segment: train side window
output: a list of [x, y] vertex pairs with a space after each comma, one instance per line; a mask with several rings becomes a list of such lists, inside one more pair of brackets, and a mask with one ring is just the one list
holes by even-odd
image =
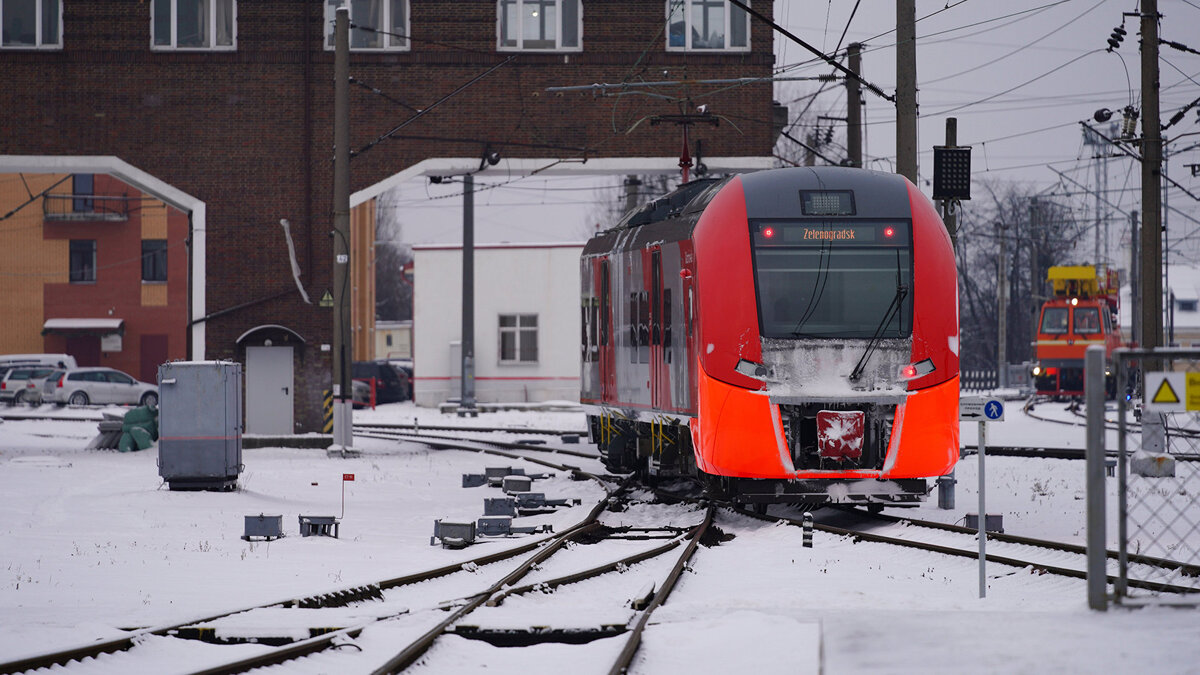
[[644, 290], [639, 293], [638, 343], [638, 355], [639, 363], [649, 363], [650, 331], [650, 306], [648, 292]]
[[672, 320], [671, 289], [668, 288], [663, 290], [663, 313], [662, 317], [663, 331], [663, 344], [666, 362], [671, 363], [672, 331]]
[[589, 317], [587, 304], [588, 300], [585, 296], [581, 305], [581, 327], [582, 331], [581, 340], [582, 359], [585, 363], [590, 361], [589, 326]]
[[686, 308], [687, 314], [685, 318], [688, 338], [693, 335], [693, 328], [695, 319], [694, 298], [694, 290], [689, 287], [688, 290], [688, 300]]
[[610, 304], [609, 275], [609, 268], [608, 261], [603, 261], [601, 265], [601, 302], [600, 311], [601, 315], [600, 322], [600, 345], [609, 345], [609, 323], [611, 319]]
[[590, 312], [591, 318], [590, 323], [591, 327], [590, 338], [590, 342], [593, 361], [597, 361], [599, 353], [599, 329], [600, 325], [599, 318], [599, 304], [597, 298], [590, 298]]
[[638, 319], [639, 315], [638, 308], [638, 296], [637, 292], [631, 292], [629, 298], [630, 345], [631, 363], [637, 364], [639, 342]]

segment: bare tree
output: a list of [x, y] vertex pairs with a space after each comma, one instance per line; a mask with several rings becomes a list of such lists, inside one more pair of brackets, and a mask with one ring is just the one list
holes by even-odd
[[[982, 369], [995, 367], [998, 342], [998, 280], [1003, 276], [1009, 284], [1006, 345], [1009, 362], [1031, 361], [1040, 306], [1049, 296], [1046, 278], [1050, 266], [1066, 264], [1078, 257], [1076, 249], [1087, 227], [1069, 206], [1055, 202], [1027, 184], [983, 182], [985, 196], [960, 213], [959, 230], [958, 272], [960, 281], [960, 307], [961, 361], [963, 369]], [[998, 270], [1001, 239], [1007, 244], [1006, 269]]]
[[398, 210], [395, 204], [401, 196], [399, 191], [390, 191], [377, 198], [376, 213], [375, 254], [376, 312], [377, 320], [391, 321], [410, 320], [413, 316], [413, 297], [411, 281], [404, 272], [413, 259], [411, 246], [402, 241], [403, 227], [397, 216]]

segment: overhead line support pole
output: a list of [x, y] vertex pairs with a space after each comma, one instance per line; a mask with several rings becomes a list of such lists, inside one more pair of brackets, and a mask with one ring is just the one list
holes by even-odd
[[[862, 168], [863, 164], [862, 151], [862, 95], [859, 81], [854, 78], [846, 78], [847, 94], [847, 146], [848, 158], [850, 166]], [[850, 70], [856, 74], [861, 74], [861, 43], [852, 43], [847, 46], [848, 59]]]
[[349, 262], [350, 181], [349, 172], [349, 9], [343, 6], [337, 9], [335, 23], [334, 104], [334, 156], [333, 245], [334, 256], [333, 277], [334, 326], [332, 363], [334, 411], [333, 446], [345, 448], [352, 444], [352, 394], [350, 373], [351, 349], [350, 331]]
[[915, 15], [915, 0], [897, 0], [897, 91], [896, 100], [897, 140], [897, 172], [916, 184], [918, 180], [917, 147], [917, 99]]

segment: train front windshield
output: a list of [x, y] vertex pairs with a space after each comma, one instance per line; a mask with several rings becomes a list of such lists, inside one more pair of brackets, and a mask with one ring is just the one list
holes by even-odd
[[911, 333], [913, 292], [910, 224], [902, 221], [888, 222], [804, 221], [796, 222], [758, 222], [751, 224], [761, 335], [768, 338], [873, 338], [878, 332], [881, 338], [907, 338]]

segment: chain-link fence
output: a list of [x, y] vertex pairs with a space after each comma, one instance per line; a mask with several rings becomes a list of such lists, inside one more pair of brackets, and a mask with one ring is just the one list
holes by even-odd
[[[1117, 574], [1113, 588], [1115, 601], [1120, 604], [1200, 604], [1200, 350], [1161, 349], [1157, 350], [1119, 350], [1114, 354], [1117, 400], [1117, 444], [1114, 470], [1117, 476]], [[1100, 415], [1089, 417], [1089, 427], [1094, 427], [1098, 419], [1107, 429], [1089, 429], [1089, 438], [1101, 438], [1112, 429]], [[1095, 395], [1089, 391], [1089, 408]]]

